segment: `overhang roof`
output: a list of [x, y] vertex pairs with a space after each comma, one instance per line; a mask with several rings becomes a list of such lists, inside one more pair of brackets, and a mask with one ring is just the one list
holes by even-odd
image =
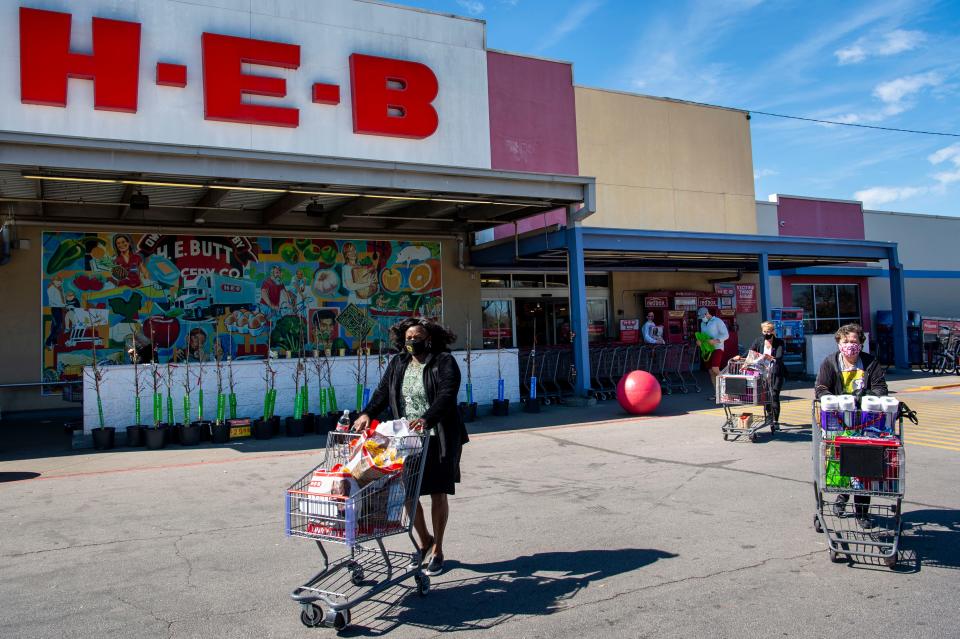
[[[589, 270], [620, 271], [682, 268], [703, 271], [730, 271], [755, 272], [759, 270], [759, 256], [766, 253], [770, 270], [798, 268], [810, 266], [873, 262], [890, 259], [896, 248], [896, 243], [855, 240], [734, 234], [697, 233], [577, 227], [583, 243], [585, 269]], [[564, 265], [567, 258], [567, 234], [565, 230], [553, 230], [475, 247], [471, 251], [471, 264], [478, 267], [531, 269], [536, 262], [542, 267]]]
[[[594, 178], [258, 152], [254, 151], [110, 141], [0, 132], [0, 204], [6, 203], [18, 221], [68, 225], [193, 227], [199, 230], [376, 233], [451, 235], [482, 230], [557, 208], [580, 207], [582, 216], [593, 212]], [[149, 209], [130, 208], [131, 197], [141, 193], [149, 198]]]

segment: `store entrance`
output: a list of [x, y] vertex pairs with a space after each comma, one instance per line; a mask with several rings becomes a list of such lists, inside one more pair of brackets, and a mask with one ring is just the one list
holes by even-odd
[[570, 330], [569, 301], [565, 298], [519, 298], [515, 300], [516, 307], [517, 347], [524, 349], [532, 348], [535, 334], [537, 346], [548, 346], [570, 343]]

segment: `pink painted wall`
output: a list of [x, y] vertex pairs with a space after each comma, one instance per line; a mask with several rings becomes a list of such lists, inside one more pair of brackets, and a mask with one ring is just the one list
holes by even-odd
[[794, 236], [849, 239], [865, 239], [862, 207], [861, 203], [814, 200], [784, 197], [778, 197], [778, 213], [779, 235], [784, 236]]
[[[492, 169], [578, 175], [575, 103], [571, 65], [496, 52], [488, 52], [488, 79]], [[565, 222], [565, 212], [561, 210], [523, 220], [519, 225], [520, 232], [542, 228], [546, 216], [546, 225]], [[514, 231], [513, 224], [494, 228], [494, 239], [510, 236]]]

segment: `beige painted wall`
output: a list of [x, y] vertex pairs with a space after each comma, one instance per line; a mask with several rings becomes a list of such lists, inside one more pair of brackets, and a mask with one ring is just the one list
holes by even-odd
[[[41, 297], [40, 278], [41, 258], [40, 229], [35, 227], [17, 227], [17, 238], [31, 241], [30, 250], [13, 250], [11, 262], [0, 268], [0, 297], [4, 304], [4, 312], [0, 314], [0, 383], [38, 382], [41, 374], [40, 351], [42, 341], [40, 311]], [[473, 321], [472, 344], [476, 349], [482, 346], [480, 318], [480, 280], [477, 272], [460, 270], [457, 265], [457, 245], [455, 241], [442, 241], [442, 281], [444, 293], [444, 322], [459, 336], [454, 348], [464, 348], [467, 314], [471, 313]], [[64, 403], [59, 396], [41, 397], [38, 388], [23, 390], [0, 389], [0, 412], [23, 410], [71, 408], [78, 405]]]
[[597, 179], [597, 212], [585, 220], [585, 225], [601, 227], [739, 233], [755, 233], [757, 229], [749, 122], [744, 112], [648, 97], [580, 87], [575, 88], [580, 173]]

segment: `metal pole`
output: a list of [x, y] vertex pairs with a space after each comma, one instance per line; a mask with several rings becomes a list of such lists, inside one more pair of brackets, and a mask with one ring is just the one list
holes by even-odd
[[909, 370], [911, 366], [909, 361], [907, 332], [906, 328], [907, 314], [905, 300], [905, 290], [903, 268], [899, 261], [896, 244], [890, 248], [888, 257], [893, 330], [894, 363], [897, 368]]
[[574, 364], [577, 372], [574, 391], [577, 397], [587, 397], [591, 377], [589, 367], [589, 340], [586, 300], [585, 271], [582, 229], [573, 218], [572, 212], [568, 208], [566, 235], [568, 259], [571, 325], [574, 335], [572, 342]]
[[769, 273], [768, 254], [762, 251], [759, 255], [759, 302], [761, 317], [761, 321], [768, 321], [770, 317], [769, 314], [770, 307], [769, 286]]

